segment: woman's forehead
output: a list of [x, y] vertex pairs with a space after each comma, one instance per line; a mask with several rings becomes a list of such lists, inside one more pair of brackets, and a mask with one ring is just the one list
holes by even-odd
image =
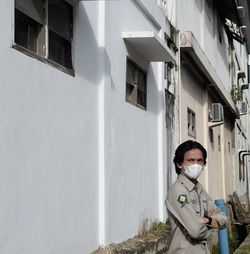
[[192, 149], [185, 152], [184, 157], [196, 157], [203, 158], [203, 154], [201, 150], [196, 148], [194, 149]]

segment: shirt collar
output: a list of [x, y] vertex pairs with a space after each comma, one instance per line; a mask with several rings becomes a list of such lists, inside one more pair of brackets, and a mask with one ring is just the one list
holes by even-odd
[[179, 182], [182, 184], [184, 184], [185, 187], [190, 191], [191, 191], [196, 187], [198, 192], [200, 193], [202, 189], [202, 186], [198, 181], [197, 184], [195, 184], [189, 179], [184, 175], [179, 174], [178, 177]]

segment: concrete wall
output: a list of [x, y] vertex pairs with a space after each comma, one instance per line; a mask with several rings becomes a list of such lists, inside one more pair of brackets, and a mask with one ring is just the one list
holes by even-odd
[[[228, 172], [232, 173], [232, 154], [229, 153], [227, 144], [232, 138], [230, 120], [226, 117], [224, 125], [208, 129], [208, 110], [210, 105], [215, 102], [213, 96], [208, 93], [205, 84], [200, 80], [196, 78], [193, 70], [189, 69], [187, 64], [183, 63], [181, 70], [181, 82], [182, 86], [181, 93], [181, 109], [182, 107], [181, 116], [181, 139], [184, 141], [189, 139], [196, 140], [205, 146], [208, 153], [207, 164], [199, 180], [208, 191], [212, 199], [225, 198], [226, 187], [225, 186], [225, 181], [229, 180]], [[187, 129], [187, 108], [189, 108], [196, 113], [196, 137], [190, 136]]]
[[[236, 140], [236, 156], [235, 162], [236, 160], [235, 167], [235, 190], [238, 194], [240, 196], [246, 193], [247, 189], [247, 180], [243, 181], [243, 179], [240, 179], [240, 169], [242, 172], [243, 168], [243, 164], [240, 164], [239, 161], [239, 151], [244, 150], [246, 150], [247, 146], [246, 132], [243, 130], [241, 125], [237, 124], [235, 129], [236, 133], [235, 132]], [[245, 162], [249, 161], [247, 160], [247, 156], [245, 159]], [[245, 165], [245, 171], [247, 167]]]
[[[1, 158], [0, 163], [1, 175], [0, 184], [1, 188], [0, 195], [1, 202], [0, 207], [0, 253], [83, 253], [98, 244], [97, 210], [98, 204], [98, 108], [98, 84], [102, 75], [97, 68], [100, 60], [99, 49], [93, 31], [96, 27], [96, 22], [88, 17], [86, 9], [81, 5], [76, 9], [74, 49], [75, 53], [74, 63], [76, 75], [75, 78], [11, 48], [13, 39], [14, 19], [14, 1], [1, 1], [0, 5], [1, 15], [5, 21], [0, 27], [0, 33], [2, 40], [0, 50], [1, 59], [0, 82], [1, 89], [0, 116], [0, 143]], [[95, 73], [88, 71], [95, 69]]]
[[[128, 52], [121, 36], [122, 32], [131, 31], [149, 31], [155, 29], [149, 19], [142, 14], [142, 10], [132, 1], [118, 1], [107, 3], [106, 27], [108, 32], [106, 39], [107, 51], [107, 57], [110, 63], [110, 83], [106, 83], [105, 114], [105, 155], [107, 159], [106, 164], [106, 215], [106, 240], [108, 243], [113, 242], [118, 242], [128, 238], [132, 235], [136, 234], [140, 227], [144, 218], [156, 220], [163, 211], [159, 211], [158, 188], [158, 176], [161, 165], [157, 155], [162, 153], [162, 142], [158, 138], [159, 127], [164, 125], [164, 120], [162, 82], [157, 77], [158, 65], [146, 63], [144, 58], [134, 52]], [[125, 102], [126, 62], [127, 55], [148, 71], [147, 86], [148, 84], [147, 110], [145, 111]], [[149, 6], [151, 13], [160, 11], [157, 4]], [[159, 18], [161, 13], [155, 16]]]
[[[203, 110], [204, 103], [203, 99], [203, 95], [205, 88], [203, 84], [198, 80], [195, 77], [190, 69], [188, 69], [186, 65], [183, 65], [181, 72], [181, 82], [182, 86], [181, 93], [181, 109], [182, 107], [181, 114], [181, 140], [184, 141], [189, 139], [196, 140], [202, 143], [204, 142], [204, 135]], [[188, 131], [187, 108], [191, 109], [196, 115], [196, 137], [190, 136], [188, 133]]]
[[[237, 119], [235, 126], [235, 138], [236, 142], [235, 147], [235, 169], [234, 176], [235, 174], [234, 185], [234, 190], [241, 196], [247, 193], [249, 189], [249, 181], [247, 178], [247, 171], [249, 167], [249, 156], [245, 156], [244, 163], [245, 179], [240, 179], [240, 166], [243, 169], [242, 165], [240, 165], [239, 160], [239, 150], [249, 150], [249, 143], [248, 139], [249, 135], [249, 111], [247, 114], [241, 115], [239, 119]], [[248, 79], [247, 60], [248, 59], [247, 54], [246, 48], [242, 44], [235, 42], [234, 61], [236, 75], [238, 70], [244, 71], [246, 75], [246, 78], [237, 81], [237, 76], [233, 81], [235, 85], [239, 85], [243, 83], [248, 83]], [[243, 101], [249, 103], [249, 90], [243, 90]], [[236, 103], [240, 106], [240, 101]]]
[[0, 4], [1, 19], [6, 21], [0, 25], [1, 46], [0, 51], [0, 84], [1, 88], [0, 99], [0, 149], [1, 153], [0, 168], [1, 172], [0, 185], [0, 252], [8, 254], [87, 253], [103, 244], [122, 241], [136, 234], [145, 218], [149, 220], [165, 220], [166, 216], [164, 202], [166, 191], [166, 139], [162, 64], [148, 63], [135, 53], [129, 56], [148, 70], [148, 105], [145, 111], [125, 102], [126, 58], [129, 54], [122, 38], [122, 32], [131, 31], [154, 31], [158, 34], [166, 30], [167, 22], [156, 2], [144, 1], [142, 5], [138, 5], [133, 1], [81, 1], [75, 7], [74, 23], [73, 62], [76, 77], [65, 74], [57, 69], [30, 57], [12, 48], [14, 29], [14, 1], [3, 0]]
[[[223, 25], [218, 17], [217, 11], [211, 1], [197, 0], [190, 1], [178, 0], [176, 9], [177, 11], [177, 29], [184, 31], [191, 31], [194, 35], [209, 61], [225, 88], [230, 93], [233, 84], [237, 83], [236, 76], [236, 70], [244, 71], [247, 75], [247, 52], [245, 46], [233, 40], [235, 50], [229, 50], [229, 43]], [[247, 189], [246, 181], [239, 182], [238, 149], [248, 149], [247, 133], [249, 133], [248, 128], [248, 122], [249, 115], [241, 116], [237, 123], [239, 128], [233, 127], [234, 123], [233, 117], [227, 113], [223, 126], [213, 128], [207, 132], [207, 124], [204, 120], [204, 126], [198, 130], [204, 137], [205, 145], [207, 145], [209, 158], [207, 168], [209, 169], [205, 179], [205, 186], [213, 198], [221, 197], [226, 198], [229, 193], [236, 191], [240, 194], [246, 193]], [[209, 96], [208, 100], [204, 97], [205, 91], [201, 91], [198, 85], [194, 86], [195, 81], [185, 76], [181, 69], [182, 85], [184, 90], [180, 99], [183, 111], [181, 118], [181, 125], [185, 127], [186, 119], [186, 108], [187, 100], [194, 108], [197, 103], [203, 108], [205, 115], [210, 104], [219, 100], [213, 95]], [[187, 138], [184, 127], [181, 132], [183, 141]], [[246, 101], [249, 95], [247, 91], [244, 91], [243, 99]], [[236, 68], [229, 67], [232, 59]], [[203, 95], [204, 101], [202, 105], [200, 101]], [[195, 98], [196, 92], [200, 99]], [[194, 76], [195, 71], [190, 70]], [[246, 77], [244, 82], [248, 82]], [[236, 144], [234, 146], [234, 140], [236, 140]], [[219, 138], [221, 143], [219, 146]]]
[[228, 47], [228, 43], [227, 36], [223, 28], [224, 27], [222, 23], [219, 18], [215, 8], [211, 1], [203, 1], [204, 17], [204, 27], [203, 31], [204, 41], [204, 50], [207, 56], [217, 73], [227, 90], [230, 91], [231, 87], [229, 71], [229, 62]]
[[[181, 69], [181, 80], [182, 88], [180, 92], [181, 102], [181, 124], [180, 122], [181, 128], [181, 142], [188, 140], [195, 140], [206, 146], [206, 139], [205, 130], [207, 127], [205, 124], [204, 119], [206, 110], [206, 96], [203, 94], [207, 92], [203, 83], [195, 77], [193, 72], [187, 67], [191, 64], [184, 63]], [[196, 115], [196, 137], [188, 135], [188, 130], [187, 108], [191, 109]], [[199, 180], [205, 187], [205, 181], [207, 173], [208, 167], [206, 166], [204, 171], [202, 175], [200, 176]]]
[[[229, 70], [228, 66], [229, 62], [228, 55], [228, 44], [227, 37], [223, 28], [223, 24], [220, 24], [218, 19], [217, 14], [212, 4], [207, 5], [206, 1], [202, 0], [191, 0], [193, 1], [178, 0], [176, 9], [177, 11], [177, 29], [184, 31], [192, 31], [196, 39], [206, 55], [214, 69], [216, 70], [217, 74], [225, 87], [226, 87], [229, 92], [231, 88], [230, 86], [231, 84], [229, 78]], [[221, 42], [219, 41], [218, 30], [218, 22], [221, 29]]]
[[234, 190], [234, 173], [235, 163], [234, 156], [235, 152], [234, 135], [235, 134], [234, 130], [234, 126], [230, 120], [229, 118], [225, 118], [225, 122], [224, 127], [225, 127], [224, 132], [224, 140], [221, 141], [224, 142], [224, 163], [225, 169], [224, 173], [225, 185], [225, 190], [226, 198], [228, 194], [232, 194]]
[[[204, 27], [203, 18], [203, 7], [202, 0], [194, 0], [188, 1], [182, 0], [178, 0], [176, 6], [176, 15], [177, 19], [176, 23], [177, 27], [180, 31], [192, 31], [195, 37], [198, 41], [199, 42], [203, 41], [203, 31]], [[199, 20], [199, 22], [196, 21]]]

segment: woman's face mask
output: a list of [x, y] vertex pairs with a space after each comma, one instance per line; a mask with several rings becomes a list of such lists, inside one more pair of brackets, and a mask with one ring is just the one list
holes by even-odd
[[188, 177], [191, 179], [197, 179], [200, 175], [204, 167], [198, 164], [192, 164], [194, 165], [187, 166], [183, 165], [183, 173]]

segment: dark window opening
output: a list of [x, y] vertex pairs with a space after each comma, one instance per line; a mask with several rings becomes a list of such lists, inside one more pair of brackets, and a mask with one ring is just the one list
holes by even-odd
[[127, 61], [126, 82], [126, 101], [134, 105], [146, 110], [147, 102], [147, 86], [146, 81], [147, 77], [146, 72], [145, 72], [136, 64], [132, 61], [128, 59]]
[[187, 123], [188, 135], [192, 136], [192, 137], [196, 138], [196, 116], [195, 112], [188, 108], [187, 109]]
[[20, 11], [16, 9], [15, 18], [15, 43], [16, 43], [34, 52], [37, 52], [37, 40], [40, 30], [41, 32], [42, 25], [37, 22]]
[[49, 59], [58, 63], [68, 68], [72, 68], [71, 47], [71, 43], [58, 35], [57, 34], [50, 31], [49, 34]]
[[[35, 53], [38, 59], [44, 58], [56, 63], [69, 69], [73, 69], [72, 60], [73, 15], [73, 7], [69, 4], [62, 0], [50, 1], [52, 0], [15, 0], [15, 43], [18, 45]], [[21, 51], [28, 52], [23, 50]]]

